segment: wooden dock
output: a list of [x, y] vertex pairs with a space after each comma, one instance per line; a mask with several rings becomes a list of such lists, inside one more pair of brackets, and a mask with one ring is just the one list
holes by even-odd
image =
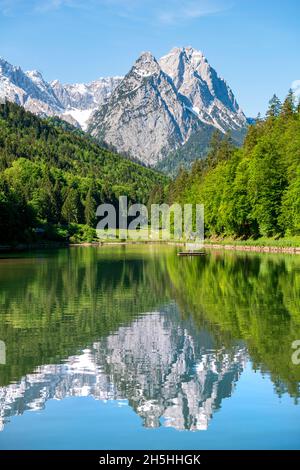
[[177, 256], [183, 256], [187, 257], [194, 256], [204, 256], [207, 254], [204, 252], [190, 251], [186, 251], [184, 252], [179, 252], [178, 251]]

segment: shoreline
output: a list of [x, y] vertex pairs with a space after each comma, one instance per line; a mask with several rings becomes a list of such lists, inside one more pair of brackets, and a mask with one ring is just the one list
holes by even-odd
[[286, 247], [274, 246], [244, 245], [224, 244], [209, 243], [204, 244], [204, 248], [219, 250], [234, 251], [254, 252], [267, 253], [277, 253], [296, 254], [300, 254], [300, 247]]
[[[204, 243], [203, 249], [208, 249], [215, 250], [238, 251], [251, 252], [270, 253], [300, 254], [300, 247], [285, 247], [277, 246], [241, 245], [213, 243]], [[71, 247], [86, 247], [115, 246], [138, 245], [165, 245], [180, 246], [184, 246], [187, 244], [184, 242], [168, 241], [138, 241], [130, 240], [132, 241], [109, 242], [105, 241], [97, 242], [91, 242], [75, 243], [68, 245]]]
[[69, 243], [63, 242], [40, 242], [36, 243], [22, 243], [14, 245], [0, 245], [0, 254], [3, 253], [12, 253], [32, 251], [42, 249], [48, 249], [67, 248], [70, 246]]
[[[109, 241], [89, 242], [75, 243], [53, 242], [30, 244], [19, 244], [14, 246], [6, 245], [0, 245], [0, 254], [11, 253], [24, 252], [38, 250], [79, 247], [88, 247], [115, 246], [142, 245], [157, 245], [186, 246], [185, 242], [168, 241], [156, 240], [158, 241], [142, 240], [129, 240], [127, 241]], [[248, 252], [266, 253], [299, 254], [300, 256], [300, 247], [290, 247], [266, 245], [246, 245], [248, 244], [241, 245], [229, 243], [220, 243], [206, 242], [203, 247], [204, 249], [213, 250], [218, 250]]]

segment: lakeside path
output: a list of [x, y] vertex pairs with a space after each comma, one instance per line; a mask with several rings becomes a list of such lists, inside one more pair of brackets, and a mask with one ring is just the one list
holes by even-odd
[[[67, 244], [65, 243], [52, 243], [28, 244], [30, 245], [20, 244], [13, 247], [6, 245], [0, 245], [0, 253], [18, 252], [42, 249], [78, 247], [92, 247], [111, 246], [134, 245], [171, 245], [180, 247], [184, 247], [186, 244], [185, 242], [159, 241], [127, 240], [129, 241], [113, 241], [87, 242]], [[292, 247], [248, 245], [212, 243], [206, 242], [204, 245], [204, 249], [213, 250], [239, 251], [244, 252], [276, 253], [296, 254], [300, 255], [300, 247]]]
[[219, 244], [207, 243], [204, 245], [205, 249], [226, 250], [231, 251], [258, 252], [269, 253], [279, 253], [296, 254], [300, 254], [300, 247], [291, 247], [269, 246], [259, 246], [245, 245], [223, 244], [225, 245]]
[[[204, 243], [204, 249], [218, 250], [235, 251], [254, 252], [271, 253], [275, 253], [300, 254], [300, 247], [291, 247], [269, 246], [262, 246], [242, 245], [228, 244]], [[79, 246], [83, 247], [92, 246], [108, 246], [131, 245], [141, 245], [146, 244], [184, 246], [187, 244], [185, 242], [159, 241], [129, 241], [124, 242], [124, 241], [117, 242], [119, 241], [112, 242], [106, 241], [91, 243], [86, 242], [86, 243], [71, 244], [70, 246]]]

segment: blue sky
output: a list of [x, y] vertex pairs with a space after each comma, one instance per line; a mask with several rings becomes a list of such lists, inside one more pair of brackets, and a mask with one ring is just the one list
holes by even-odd
[[259, 111], [264, 112], [270, 97], [275, 91], [282, 99], [294, 81], [300, 80], [300, 0], [208, 0], [18, 0], [0, 0], [0, 55], [25, 69], [39, 69], [47, 80], [58, 79], [64, 82], [90, 81], [101, 76], [125, 74], [142, 51], [151, 50], [156, 57], [163, 55], [175, 46], [191, 45], [203, 51], [209, 61], [231, 86], [240, 104], [248, 116], [256, 116]]

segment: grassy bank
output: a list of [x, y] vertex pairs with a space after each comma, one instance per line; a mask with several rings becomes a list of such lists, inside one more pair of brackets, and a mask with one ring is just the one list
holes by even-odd
[[229, 238], [211, 238], [205, 240], [205, 244], [210, 245], [226, 245], [252, 247], [264, 247], [287, 248], [300, 248], [300, 236], [290, 236], [292, 237], [277, 238], [273, 238], [263, 237], [255, 239], [249, 239], [245, 240]]
[[[137, 232], [128, 230], [128, 239], [120, 237], [119, 230], [111, 231], [105, 236], [98, 238], [96, 230], [85, 225], [73, 224], [64, 230], [60, 228], [56, 230], [52, 229], [53, 233], [46, 231], [40, 239], [32, 240], [27, 243], [15, 243], [12, 245], [0, 245], [0, 252], [27, 250], [25, 249], [44, 248], [62, 246], [87, 246], [131, 244], [153, 243], [158, 244], [174, 244], [183, 245], [187, 242], [180, 240], [163, 240], [161, 230], [159, 237], [149, 238], [148, 230], [144, 227], [139, 234], [139, 238], [135, 238]], [[256, 239], [251, 238], [246, 240], [229, 238], [207, 238], [204, 243], [207, 248], [216, 249], [275, 252], [300, 253], [300, 236], [292, 236], [294, 237], [274, 238], [270, 238], [264, 237]]]
[[[72, 235], [69, 240], [71, 244], [106, 244], [135, 243], [178, 243], [183, 244], [190, 241], [174, 240], [163, 240], [162, 231], [151, 239], [151, 233], [144, 227], [139, 233], [139, 238], [136, 238], [137, 233], [134, 231], [128, 230], [128, 238], [123, 238], [118, 229], [116, 231], [110, 230], [102, 237], [98, 237], [96, 232], [97, 231], [86, 226], [73, 225]], [[256, 239], [250, 238], [246, 240], [234, 238], [219, 238], [215, 237], [205, 239], [205, 245], [213, 247], [213, 246], [230, 248], [234, 249], [236, 247], [253, 248], [273, 248], [279, 250], [293, 248], [300, 248], [300, 236], [292, 236], [294, 237], [274, 238], [261, 237]]]

